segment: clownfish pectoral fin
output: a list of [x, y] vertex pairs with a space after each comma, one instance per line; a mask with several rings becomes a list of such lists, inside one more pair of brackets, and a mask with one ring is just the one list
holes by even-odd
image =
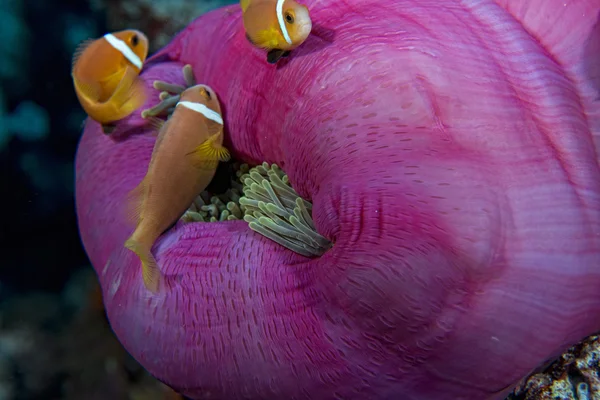
[[133, 189], [127, 194], [126, 199], [125, 216], [127, 221], [137, 226], [141, 220], [141, 216], [143, 205], [144, 198], [146, 190], [146, 176], [134, 189]]
[[245, 12], [250, 4], [250, 0], [240, 0], [240, 5], [243, 13], [244, 12]]
[[76, 47], [72, 57], [72, 68], [74, 68], [77, 62], [85, 50], [97, 39], [90, 38], [83, 41], [79, 44]]
[[278, 49], [271, 49], [267, 54], [267, 62], [270, 64], [274, 64], [278, 62], [280, 58], [285, 57], [287, 57], [286, 53], [289, 55], [289, 51], [286, 51]]
[[199, 146], [195, 148], [192, 152], [188, 153], [194, 166], [203, 169], [212, 169], [217, 167], [219, 161], [225, 162], [230, 160], [230, 153], [225, 147], [217, 143], [216, 140], [221, 133], [219, 132], [209, 138]]
[[82, 81], [72, 74], [73, 81], [75, 89], [82, 96], [88, 100], [93, 101], [91, 102], [97, 101], [100, 97], [101, 92], [101, 88], [96, 84]]
[[133, 68], [127, 67], [124, 75], [109, 100], [112, 103], [123, 112], [121, 114], [128, 115], [143, 105], [146, 99], [146, 92], [144, 82]]
[[126, 102], [122, 105], [121, 109], [124, 114], [129, 115], [135, 111], [141, 108], [145, 103], [148, 97], [145, 84], [141, 78], [137, 78], [134, 82], [130, 90], [130, 95]]
[[106, 74], [102, 77], [98, 79], [98, 83], [103, 87], [112, 87], [116, 88], [119, 84], [124, 76], [121, 70], [116, 70], [116, 71], [110, 74]]
[[129, 238], [125, 243], [124, 246], [135, 253], [140, 258], [142, 265], [142, 276], [145, 287], [155, 294], [158, 290], [160, 278], [160, 271], [156, 262], [156, 261], [149, 248], [147, 248], [133, 238]]

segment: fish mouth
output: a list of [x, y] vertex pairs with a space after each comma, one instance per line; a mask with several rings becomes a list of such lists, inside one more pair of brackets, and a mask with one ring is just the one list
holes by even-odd
[[298, 29], [298, 34], [302, 41], [306, 40], [310, 34], [312, 30], [312, 23], [309, 19], [309, 21], [301, 24]]

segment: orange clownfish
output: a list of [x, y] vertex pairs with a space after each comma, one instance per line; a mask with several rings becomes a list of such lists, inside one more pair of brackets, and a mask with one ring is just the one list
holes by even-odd
[[247, 38], [254, 46], [268, 50], [267, 59], [268, 63], [275, 63], [282, 57], [287, 57], [290, 51], [302, 44], [308, 37], [312, 29], [312, 22], [307, 7], [298, 3], [294, 0], [239, 0], [243, 13], [243, 23]]
[[146, 175], [139, 185], [130, 193], [128, 210], [132, 221], [137, 224], [134, 232], [126, 241], [124, 246], [138, 255], [142, 264], [142, 275], [145, 286], [152, 292], [158, 291], [160, 274], [156, 261], [151, 252], [151, 248], [160, 235], [169, 228], [182, 216], [196, 198], [210, 183], [216, 171], [219, 161], [227, 161], [231, 158], [228, 150], [222, 146], [224, 126], [219, 101], [214, 91], [206, 85], [194, 85], [183, 92], [170, 118], [165, 122], [154, 118], [160, 128]]
[[74, 54], [72, 68], [72, 76], [76, 94], [82, 107], [88, 116], [102, 125], [105, 133], [110, 133], [114, 127], [112, 123], [126, 117], [144, 104], [146, 97], [145, 88], [142, 80], [139, 75], [147, 56], [149, 46], [147, 37], [141, 32], [136, 30], [125, 30], [114, 33], [109, 33], [98, 39], [89, 39], [80, 44]]

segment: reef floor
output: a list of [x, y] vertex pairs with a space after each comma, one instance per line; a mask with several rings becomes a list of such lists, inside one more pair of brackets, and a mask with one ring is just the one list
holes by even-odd
[[36, 292], [12, 295], [0, 301], [0, 400], [151, 400], [182, 400], [180, 396], [148, 374], [123, 348], [111, 330], [104, 312], [99, 284], [91, 266], [76, 271], [61, 293]]

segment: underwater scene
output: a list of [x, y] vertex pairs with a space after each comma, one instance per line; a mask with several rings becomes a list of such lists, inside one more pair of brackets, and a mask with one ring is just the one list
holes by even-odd
[[0, 400], [600, 400], [600, 0], [147, 0], [0, 0], [0, 187], [4, 208], [0, 231]]

